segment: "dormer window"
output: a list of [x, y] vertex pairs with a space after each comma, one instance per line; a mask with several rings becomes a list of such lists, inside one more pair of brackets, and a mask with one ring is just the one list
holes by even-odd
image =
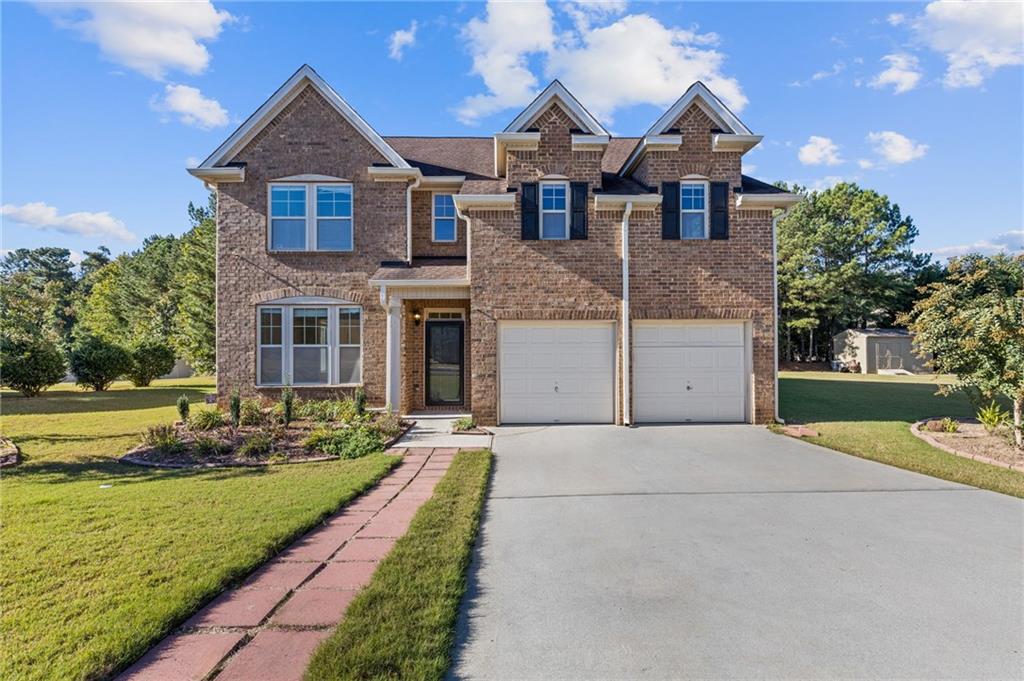
[[708, 211], [708, 181], [685, 181], [680, 183], [680, 218], [681, 222], [680, 233], [682, 239], [707, 239]]
[[269, 185], [269, 225], [268, 246], [271, 251], [332, 251], [345, 252], [353, 250], [353, 189], [350, 183], [284, 183]]
[[564, 240], [569, 238], [568, 229], [569, 225], [568, 212], [568, 184], [564, 182], [542, 182], [541, 187], [541, 239]]

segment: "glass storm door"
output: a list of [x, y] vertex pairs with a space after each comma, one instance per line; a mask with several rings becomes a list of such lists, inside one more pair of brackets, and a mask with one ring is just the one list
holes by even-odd
[[426, 323], [425, 357], [426, 371], [426, 403], [430, 405], [463, 404], [464, 340], [464, 321], [447, 320], [443, 321], [429, 320]]

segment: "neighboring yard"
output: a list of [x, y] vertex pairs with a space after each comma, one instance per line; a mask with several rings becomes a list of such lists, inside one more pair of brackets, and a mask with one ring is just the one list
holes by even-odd
[[398, 459], [378, 454], [357, 460], [201, 471], [167, 471], [135, 467], [111, 461], [137, 442], [139, 432], [148, 426], [177, 419], [173, 401], [182, 393], [190, 395], [195, 410], [213, 388], [211, 379], [157, 380], [151, 388], [133, 389], [120, 382], [108, 393], [87, 393], [67, 385], [58, 386], [29, 401], [4, 390], [2, 398], [2, 432], [17, 441], [28, 461], [2, 476], [3, 517], [0, 580], [4, 606], [0, 621], [3, 651], [0, 679], [92, 679], [104, 677], [132, 661], [231, 581], [238, 579], [383, 475]]
[[946, 397], [934, 395], [940, 382], [950, 382], [947, 376], [888, 376], [816, 372], [780, 372], [780, 410], [783, 420], [808, 424], [821, 435], [808, 441], [844, 452], [940, 478], [1024, 498], [1024, 474], [949, 454], [927, 444], [909, 433], [909, 425], [917, 420], [937, 416], [970, 417], [976, 412], [965, 396], [958, 394]]

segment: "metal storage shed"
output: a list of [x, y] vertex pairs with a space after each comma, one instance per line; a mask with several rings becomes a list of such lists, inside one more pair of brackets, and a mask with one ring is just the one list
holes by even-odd
[[912, 348], [913, 334], [903, 329], [848, 329], [833, 336], [833, 352], [836, 360], [848, 364], [855, 361], [859, 364], [861, 373], [929, 373], [932, 371], [925, 365], [926, 360], [915, 355]]

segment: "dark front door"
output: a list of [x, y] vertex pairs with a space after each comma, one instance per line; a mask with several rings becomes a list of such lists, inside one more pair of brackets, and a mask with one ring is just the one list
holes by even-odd
[[446, 320], [427, 320], [426, 325], [425, 355], [426, 381], [426, 405], [455, 405], [463, 403], [464, 339], [464, 321]]

